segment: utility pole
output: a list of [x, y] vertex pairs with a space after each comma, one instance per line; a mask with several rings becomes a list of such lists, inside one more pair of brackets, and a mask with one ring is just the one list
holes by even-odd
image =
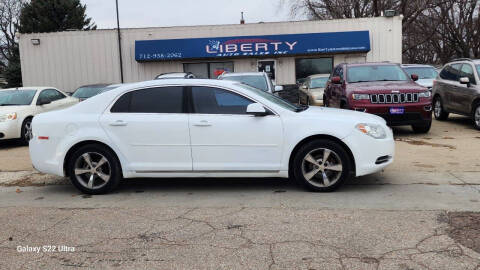
[[121, 35], [119, 19], [119, 11], [118, 0], [116, 0], [116, 6], [117, 24], [118, 43], [119, 53], [120, 71], [121, 84], [122, 83], [124, 83], [123, 68], [123, 61], [122, 52], [121, 39]]

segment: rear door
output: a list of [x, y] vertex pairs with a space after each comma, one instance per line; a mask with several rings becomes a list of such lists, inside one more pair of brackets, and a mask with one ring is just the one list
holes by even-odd
[[261, 172], [279, 171], [282, 153], [283, 135], [282, 123], [280, 117], [274, 114], [262, 117], [257, 117], [246, 114], [246, 107], [255, 101], [230, 90], [211, 87], [198, 86], [191, 88], [192, 114], [190, 114], [190, 125], [193, 165], [193, 171], [222, 172], [256, 171]]
[[184, 88], [177, 86], [149, 88], [136, 90], [123, 94], [114, 104], [111, 109], [102, 115], [100, 121], [102, 126], [112, 141], [126, 158], [129, 164], [129, 170], [139, 173], [154, 173], [188, 171], [192, 170], [188, 116], [184, 110]]

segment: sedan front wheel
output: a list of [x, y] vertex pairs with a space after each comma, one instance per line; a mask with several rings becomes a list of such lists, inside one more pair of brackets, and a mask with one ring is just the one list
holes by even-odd
[[349, 178], [352, 164], [348, 155], [344, 148], [336, 142], [328, 140], [316, 140], [302, 146], [294, 158], [294, 173], [295, 177], [303, 186], [309, 190], [314, 191], [326, 192], [335, 190], [339, 187]]

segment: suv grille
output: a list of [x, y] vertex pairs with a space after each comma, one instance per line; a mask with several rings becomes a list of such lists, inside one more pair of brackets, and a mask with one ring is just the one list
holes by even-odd
[[381, 103], [379, 104], [388, 103], [414, 103], [419, 101], [418, 93], [399, 93], [397, 94], [372, 94], [370, 95], [370, 99], [371, 103]]

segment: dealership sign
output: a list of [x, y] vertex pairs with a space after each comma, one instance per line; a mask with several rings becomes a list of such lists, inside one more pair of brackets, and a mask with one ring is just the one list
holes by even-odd
[[227, 37], [155, 40], [139, 40], [135, 41], [135, 57], [137, 61], [160, 61], [169, 60], [192, 59], [244, 57], [278, 56], [338, 53], [361, 52], [366, 52], [370, 51], [369, 31], [351, 31], [347, 32], [313, 33], [301, 34]]

